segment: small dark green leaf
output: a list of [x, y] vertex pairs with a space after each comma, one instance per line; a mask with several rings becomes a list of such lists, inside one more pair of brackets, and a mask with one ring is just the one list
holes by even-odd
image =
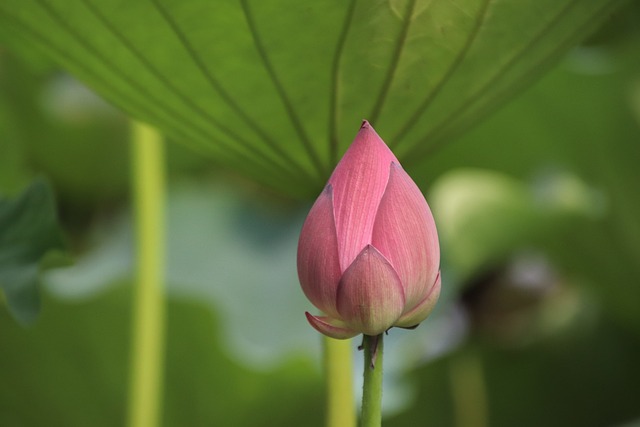
[[[23, 324], [33, 321], [39, 312], [38, 280], [41, 263], [49, 251], [63, 248], [63, 240], [57, 221], [54, 199], [50, 185], [38, 178], [15, 199], [0, 198], [0, 288], [4, 291], [9, 309], [15, 318]], [[47, 257], [47, 265], [51, 264], [52, 257]]]

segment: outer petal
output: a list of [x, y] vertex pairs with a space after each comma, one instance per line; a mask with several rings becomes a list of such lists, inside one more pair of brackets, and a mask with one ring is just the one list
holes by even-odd
[[427, 202], [417, 186], [401, 167], [396, 163], [391, 163], [389, 181], [379, 207], [373, 230], [372, 243], [391, 263], [401, 279], [405, 290], [406, 302], [408, 307], [413, 307], [425, 297], [430, 290], [438, 273], [440, 258], [438, 239], [435, 223]]
[[441, 288], [441, 282], [440, 273], [438, 273], [436, 280], [427, 296], [414, 307], [402, 315], [398, 321], [396, 322], [394, 326], [408, 328], [416, 326], [428, 317], [432, 311], [439, 297]]
[[389, 149], [368, 122], [364, 121], [359, 132], [352, 144], [338, 164], [329, 180], [334, 189], [334, 210], [341, 268], [344, 272], [364, 247], [371, 242], [371, 235], [377, 209], [388, 181], [390, 162], [398, 161]]
[[298, 274], [302, 289], [309, 300], [319, 309], [330, 316], [337, 317], [337, 311], [335, 306], [337, 289], [341, 274], [339, 263], [337, 240], [333, 212], [331, 184], [327, 186], [317, 199], [305, 221], [299, 238], [297, 260]]
[[349, 328], [369, 335], [377, 335], [391, 327], [402, 314], [405, 304], [404, 292], [398, 276], [389, 262], [372, 245], [367, 245], [344, 273], [339, 285], [337, 296], [337, 306], [338, 312], [345, 323]]
[[360, 333], [340, 325], [339, 322], [328, 317], [320, 317], [314, 316], [307, 312], [305, 314], [309, 323], [318, 331], [323, 334], [336, 339], [345, 339], [352, 338]]

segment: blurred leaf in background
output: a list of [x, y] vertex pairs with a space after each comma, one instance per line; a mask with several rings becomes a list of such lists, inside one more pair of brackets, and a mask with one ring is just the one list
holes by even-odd
[[76, 207], [92, 206], [99, 202], [106, 203], [120, 196], [128, 184], [128, 154], [124, 116], [74, 79], [57, 69], [43, 56], [24, 49], [13, 54], [3, 51], [0, 55], [0, 123], [2, 131], [0, 146], [3, 154], [0, 158], [0, 186], [4, 191], [13, 192], [30, 181], [35, 171], [46, 170], [57, 192], [62, 195], [71, 194]]
[[273, 2], [247, 0], [211, 2], [204, 0], [127, 2], [82, 0], [49, 2], [38, 0], [24, 0], [18, 5], [0, 1], [0, 40], [21, 49], [31, 45], [43, 51], [130, 115], [158, 127], [169, 136], [211, 155], [218, 163], [290, 195], [309, 197], [317, 194], [340, 155], [351, 142], [356, 126], [363, 118], [369, 119], [406, 165], [417, 164], [434, 148], [443, 145], [548, 70], [568, 49], [591, 32], [621, 4], [623, 0], [529, 0], [517, 2], [480, 0], [438, 1], [417, 0], [300, 2], [296, 0]]
[[[0, 322], [3, 350], [0, 354], [0, 365], [7, 367], [0, 390], [0, 423], [7, 426], [16, 425], [114, 426], [122, 425], [125, 413], [130, 312], [129, 290], [121, 286], [95, 299], [81, 303], [56, 300], [46, 295], [42, 318], [34, 328], [26, 331], [16, 325], [3, 312]], [[167, 341], [166, 395], [164, 407], [164, 426], [206, 426], [214, 424], [252, 426], [295, 425], [302, 419], [308, 420], [304, 425], [321, 426], [321, 391], [319, 374], [309, 361], [292, 354], [267, 373], [249, 369], [228, 357], [220, 345], [217, 328], [209, 310], [205, 310], [200, 306], [173, 299], [168, 306], [169, 325]]]
[[5, 297], [9, 310], [18, 321], [24, 324], [32, 322], [37, 315], [40, 305], [38, 284], [41, 269], [59, 262], [50, 257], [46, 261], [45, 256], [55, 250], [60, 251], [65, 247], [57, 219], [56, 209], [50, 186], [42, 180], [36, 180], [17, 197], [13, 199], [0, 197], [0, 288], [3, 292], [0, 297]]

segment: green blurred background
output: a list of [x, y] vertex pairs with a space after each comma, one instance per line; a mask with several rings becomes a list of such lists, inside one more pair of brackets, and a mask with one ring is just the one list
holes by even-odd
[[[385, 426], [640, 426], [640, 63], [640, 8], [633, 2], [588, 40], [572, 50], [548, 74], [492, 116], [456, 140], [435, 148], [424, 163], [409, 169], [426, 194], [439, 228], [443, 253], [443, 295], [432, 318], [414, 331], [391, 330], [386, 351]], [[35, 51], [0, 48], [0, 193], [14, 198], [37, 176], [45, 177], [53, 189], [66, 246], [74, 261], [70, 266], [49, 269], [40, 274], [41, 313], [29, 326], [21, 326], [2, 303], [0, 310], [0, 426], [121, 426], [126, 413], [132, 261], [131, 213], [129, 183], [129, 119]], [[221, 168], [179, 144], [168, 141], [168, 326], [164, 426], [321, 426], [324, 404], [319, 335], [306, 324], [303, 312], [311, 308], [298, 287], [295, 266], [297, 235], [311, 200], [295, 200]]]

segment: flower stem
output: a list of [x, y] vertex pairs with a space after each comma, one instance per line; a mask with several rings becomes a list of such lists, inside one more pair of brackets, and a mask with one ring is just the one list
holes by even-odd
[[362, 406], [361, 427], [381, 427], [382, 415], [381, 407], [382, 403], [383, 355], [383, 334], [375, 336], [364, 335], [362, 347], [364, 350], [365, 363], [364, 364], [364, 377]]
[[458, 427], [485, 427], [489, 425], [488, 403], [488, 399], [481, 358], [476, 351], [472, 350], [454, 357], [451, 362], [450, 369], [451, 387], [454, 407], [455, 425]]
[[355, 427], [356, 423], [356, 419], [355, 404], [353, 394], [353, 378], [351, 340], [338, 340], [324, 336], [323, 338], [324, 348], [324, 367], [326, 375], [327, 397], [326, 427]]
[[133, 161], [132, 178], [135, 219], [137, 276], [133, 299], [132, 348], [131, 361], [128, 423], [129, 427], [157, 427], [160, 423], [160, 413], [162, 394], [164, 346], [165, 312], [163, 286], [164, 252], [164, 147], [159, 133], [145, 124], [134, 122], [132, 130], [132, 153]]

